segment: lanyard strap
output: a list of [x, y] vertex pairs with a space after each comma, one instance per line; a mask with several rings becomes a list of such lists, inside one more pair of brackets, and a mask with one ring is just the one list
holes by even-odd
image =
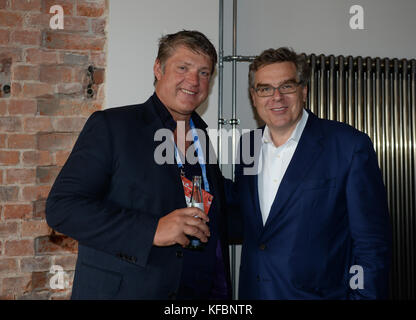
[[[204, 183], [204, 190], [208, 192], [210, 192], [209, 185], [206, 172], [206, 166], [204, 157], [197, 133], [193, 122], [191, 118], [190, 120], [190, 125], [194, 143], [198, 158], [198, 162], [201, 168], [203, 181]], [[178, 167], [183, 169], [183, 165], [179, 154], [178, 149], [175, 142], [175, 155]]]

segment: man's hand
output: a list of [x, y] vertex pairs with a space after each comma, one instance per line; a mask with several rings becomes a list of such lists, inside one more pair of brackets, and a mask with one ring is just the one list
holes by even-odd
[[206, 224], [209, 220], [208, 216], [201, 209], [193, 207], [183, 208], [175, 210], [163, 217], [159, 219], [158, 225], [156, 231], [153, 242], [154, 246], [169, 246], [178, 243], [184, 247], [190, 243], [187, 235], [197, 237], [203, 242], [207, 242], [210, 235], [209, 227]]

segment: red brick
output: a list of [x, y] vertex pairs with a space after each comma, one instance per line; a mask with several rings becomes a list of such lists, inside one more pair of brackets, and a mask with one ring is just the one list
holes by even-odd
[[78, 243], [73, 239], [66, 236], [60, 235], [52, 235], [50, 236], [45, 236], [39, 237], [35, 239], [35, 247], [36, 255], [52, 254], [61, 253], [67, 253], [65, 252], [73, 253], [77, 252], [78, 247]]
[[44, 13], [50, 13], [50, 8], [55, 5], [59, 5], [63, 7], [65, 17], [68, 16], [73, 15], [74, 9], [74, 0], [42, 0], [43, 3]]
[[23, 26], [23, 14], [21, 13], [6, 11], [0, 11], [0, 26], [18, 28]]
[[10, 0], [11, 2], [11, 7], [13, 10], [30, 11], [40, 11], [41, 7], [41, 0]]
[[72, 151], [68, 151], [64, 150], [65, 151], [57, 151], [56, 154], [56, 165], [59, 166], [63, 166], [67, 160], [71, 152]]
[[51, 122], [51, 119], [46, 117], [35, 117], [31, 118], [26, 118], [24, 121], [24, 130], [27, 132], [49, 132], [53, 130]]
[[81, 83], [61, 83], [63, 84], [58, 84], [56, 88], [56, 93], [58, 94], [62, 94], [78, 96], [79, 97], [83, 95], [84, 93], [84, 89]]
[[4, 218], [7, 219], [26, 219], [30, 217], [32, 213], [33, 208], [32, 205], [18, 204], [13, 205], [11, 204], [6, 204], [4, 208]]
[[20, 83], [16, 82], [12, 82], [11, 85], [11, 96], [14, 97], [21, 97], [22, 91], [22, 87]]
[[7, 169], [6, 172], [6, 183], [9, 184], [24, 184], [35, 183], [36, 179], [36, 170], [34, 169], [17, 169], [13, 168], [15, 169]]
[[12, 132], [21, 131], [22, 127], [22, 124], [21, 119], [20, 119], [16, 117], [0, 117], [0, 132]]
[[[3, 184], [3, 170], [0, 169], [0, 185]], [[0, 215], [1, 213], [2, 208], [0, 205]]]
[[[72, 291], [70, 290], [72, 287], [67, 290], [63, 290], [62, 292], [53, 293], [50, 297], [50, 300], [69, 300], [71, 299]], [[1, 296], [0, 298], [1, 300]]]
[[8, 100], [2, 99], [0, 101], [0, 116], [4, 116], [7, 115], [8, 107]]
[[33, 272], [32, 274], [32, 278], [31, 289], [35, 291], [44, 290], [48, 288], [49, 284], [49, 276], [51, 276], [53, 275], [48, 273], [50, 272]]
[[38, 150], [47, 150], [52, 151], [72, 149], [74, 143], [77, 137], [77, 135], [70, 133], [39, 133], [38, 136]]
[[65, 82], [67, 83], [72, 81], [72, 70], [70, 67], [60, 66], [53, 66], [43, 65], [40, 69], [40, 81], [54, 84], [58, 83]]
[[3, 149], [0, 153], [0, 165], [4, 166], [15, 165], [19, 163], [19, 152], [17, 151], [3, 151]]
[[38, 200], [33, 202], [33, 218], [36, 219], [46, 219], [45, 215], [46, 201], [47, 200]]
[[21, 267], [21, 271], [24, 273], [29, 272], [48, 271], [50, 270], [51, 260], [49, 256], [44, 256], [40, 257], [34, 257], [22, 258], [20, 263]]
[[106, 54], [103, 52], [91, 52], [91, 61], [94, 66], [101, 67], [105, 67], [106, 65]]
[[35, 135], [21, 134], [12, 134], [14, 135], [9, 135], [8, 140], [8, 148], [11, 149], [34, 149], [36, 148], [37, 140]]
[[95, 111], [101, 109], [101, 106], [96, 104], [92, 102], [81, 99], [38, 99], [38, 111], [40, 115], [57, 116], [89, 116]]
[[39, 183], [50, 183], [52, 184], [61, 170], [61, 167], [51, 166], [45, 166], [41, 167], [37, 167], [36, 170], [36, 182]]
[[91, 22], [91, 30], [93, 34], [102, 35], [106, 35], [106, 19], [92, 19]]
[[44, 96], [49, 94], [53, 94], [54, 90], [53, 86], [49, 84], [45, 83], [25, 83], [23, 86], [23, 96], [24, 96], [28, 98], [33, 97], [39, 97]]
[[50, 191], [51, 187], [52, 186], [25, 186], [27, 187], [23, 187], [22, 194], [22, 201], [35, 201], [41, 199], [46, 199]]
[[6, 9], [8, 4], [8, 0], [0, 0], [0, 9]]
[[11, 36], [10, 41], [15, 44], [28, 45], [39, 45], [41, 41], [41, 32], [39, 31], [18, 30], [17, 30], [16, 30], [12, 32]]
[[26, 50], [26, 62], [33, 64], [57, 64], [58, 62], [58, 55], [56, 51], [49, 51], [41, 49], [33, 48], [29, 48], [27, 49]]
[[64, 64], [75, 65], [84, 65], [88, 64], [89, 58], [88, 54], [79, 54], [75, 53], [61, 52], [61, 60], [62, 60]]
[[88, 118], [83, 118], [77, 117], [79, 118], [56, 118], [52, 119], [53, 127], [56, 131], [63, 132], [80, 132], [84, 126], [87, 119]]
[[0, 222], [0, 238], [4, 239], [7, 238], [12, 237], [16, 237], [18, 234], [18, 226], [17, 222]]
[[99, 3], [83, 2], [79, 1], [77, 5], [77, 14], [78, 16], [97, 17], [101, 17], [105, 12], [105, 3]]
[[0, 148], [5, 148], [6, 146], [6, 139], [7, 135], [5, 134], [0, 134]]
[[52, 165], [53, 161], [52, 157], [49, 151], [25, 151], [22, 158], [23, 160], [23, 164], [27, 166], [48, 165]]
[[105, 69], [100, 68], [96, 68], [94, 72], [94, 84], [100, 84], [104, 83], [105, 79]]
[[34, 254], [34, 242], [31, 238], [31, 240], [10, 240], [5, 242], [5, 255], [8, 256], [33, 256]]
[[14, 80], [39, 80], [39, 67], [35, 66], [27, 65], [18, 65], [14, 67], [12, 76]]
[[[0, 57], [12, 58], [13, 63], [20, 62], [22, 61], [23, 53], [23, 49], [21, 48], [12, 47], [4, 46], [0, 46]], [[0, 20], [1, 22], [1, 17]]]
[[105, 37], [88, 36], [84, 35], [57, 32], [45, 31], [44, 40], [44, 44], [46, 48], [53, 49], [81, 50], [101, 51], [104, 50], [105, 42]]
[[50, 14], [42, 13], [27, 13], [25, 19], [25, 26], [29, 28], [34, 28], [42, 30], [43, 28], [48, 27], [50, 22], [51, 16]]
[[0, 275], [13, 274], [15, 274], [17, 269], [17, 263], [16, 259], [0, 259]]
[[8, 202], [17, 201], [18, 199], [18, 194], [19, 188], [15, 186], [0, 186], [0, 202]]
[[55, 264], [58, 265], [63, 266], [61, 267], [65, 270], [75, 270], [76, 263], [77, 259], [77, 255], [75, 254], [70, 254], [72, 255], [58, 256], [55, 259]]
[[35, 115], [37, 111], [37, 104], [35, 99], [30, 100], [28, 99], [10, 99], [9, 102], [8, 111], [10, 115]]
[[89, 25], [88, 20], [90, 19], [83, 17], [65, 17], [64, 22], [64, 28], [65, 32], [71, 31], [76, 32], [89, 32]]
[[4, 44], [7, 45], [9, 43], [10, 31], [8, 30], [0, 30], [0, 45]]
[[47, 235], [52, 231], [44, 220], [35, 220], [33, 221], [22, 221], [22, 232], [21, 236], [24, 237], [36, 237], [40, 236]]
[[5, 296], [9, 296], [11, 295], [15, 297], [30, 292], [31, 288], [31, 276], [19, 276], [21, 277], [4, 278], [3, 281], [2, 286], [3, 290], [2, 294]]

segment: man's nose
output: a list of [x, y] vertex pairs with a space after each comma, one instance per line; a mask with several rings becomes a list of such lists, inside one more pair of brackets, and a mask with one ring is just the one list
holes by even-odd
[[198, 85], [199, 83], [199, 76], [197, 71], [192, 71], [188, 72], [187, 76], [187, 80], [190, 84], [194, 85]]
[[283, 95], [280, 93], [278, 88], [274, 88], [274, 93], [272, 97], [275, 100], [279, 100], [281, 99]]

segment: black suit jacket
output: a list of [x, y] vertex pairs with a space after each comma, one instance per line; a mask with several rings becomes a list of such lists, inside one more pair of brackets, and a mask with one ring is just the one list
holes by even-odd
[[[47, 222], [54, 229], [79, 241], [79, 249], [72, 295], [72, 299], [173, 299], [178, 289], [182, 267], [182, 247], [178, 245], [166, 247], [153, 247], [153, 240], [158, 221], [162, 217], [176, 209], [186, 207], [179, 169], [176, 164], [157, 165], [154, 158], [154, 150], [162, 142], [154, 141], [154, 135], [157, 130], [163, 128], [162, 121], [155, 111], [153, 97], [143, 104], [109, 109], [95, 112], [87, 121], [67, 161], [57, 178], [48, 197], [46, 209]], [[212, 185], [211, 190], [220, 212], [225, 212], [223, 183], [220, 171], [216, 164], [207, 165], [207, 171]], [[228, 248], [226, 244], [226, 220], [222, 213], [218, 219], [219, 235], [222, 246], [223, 259], [226, 265], [227, 281], [230, 282]], [[206, 124], [195, 112], [192, 117], [197, 128], [202, 128], [205, 132]]]

